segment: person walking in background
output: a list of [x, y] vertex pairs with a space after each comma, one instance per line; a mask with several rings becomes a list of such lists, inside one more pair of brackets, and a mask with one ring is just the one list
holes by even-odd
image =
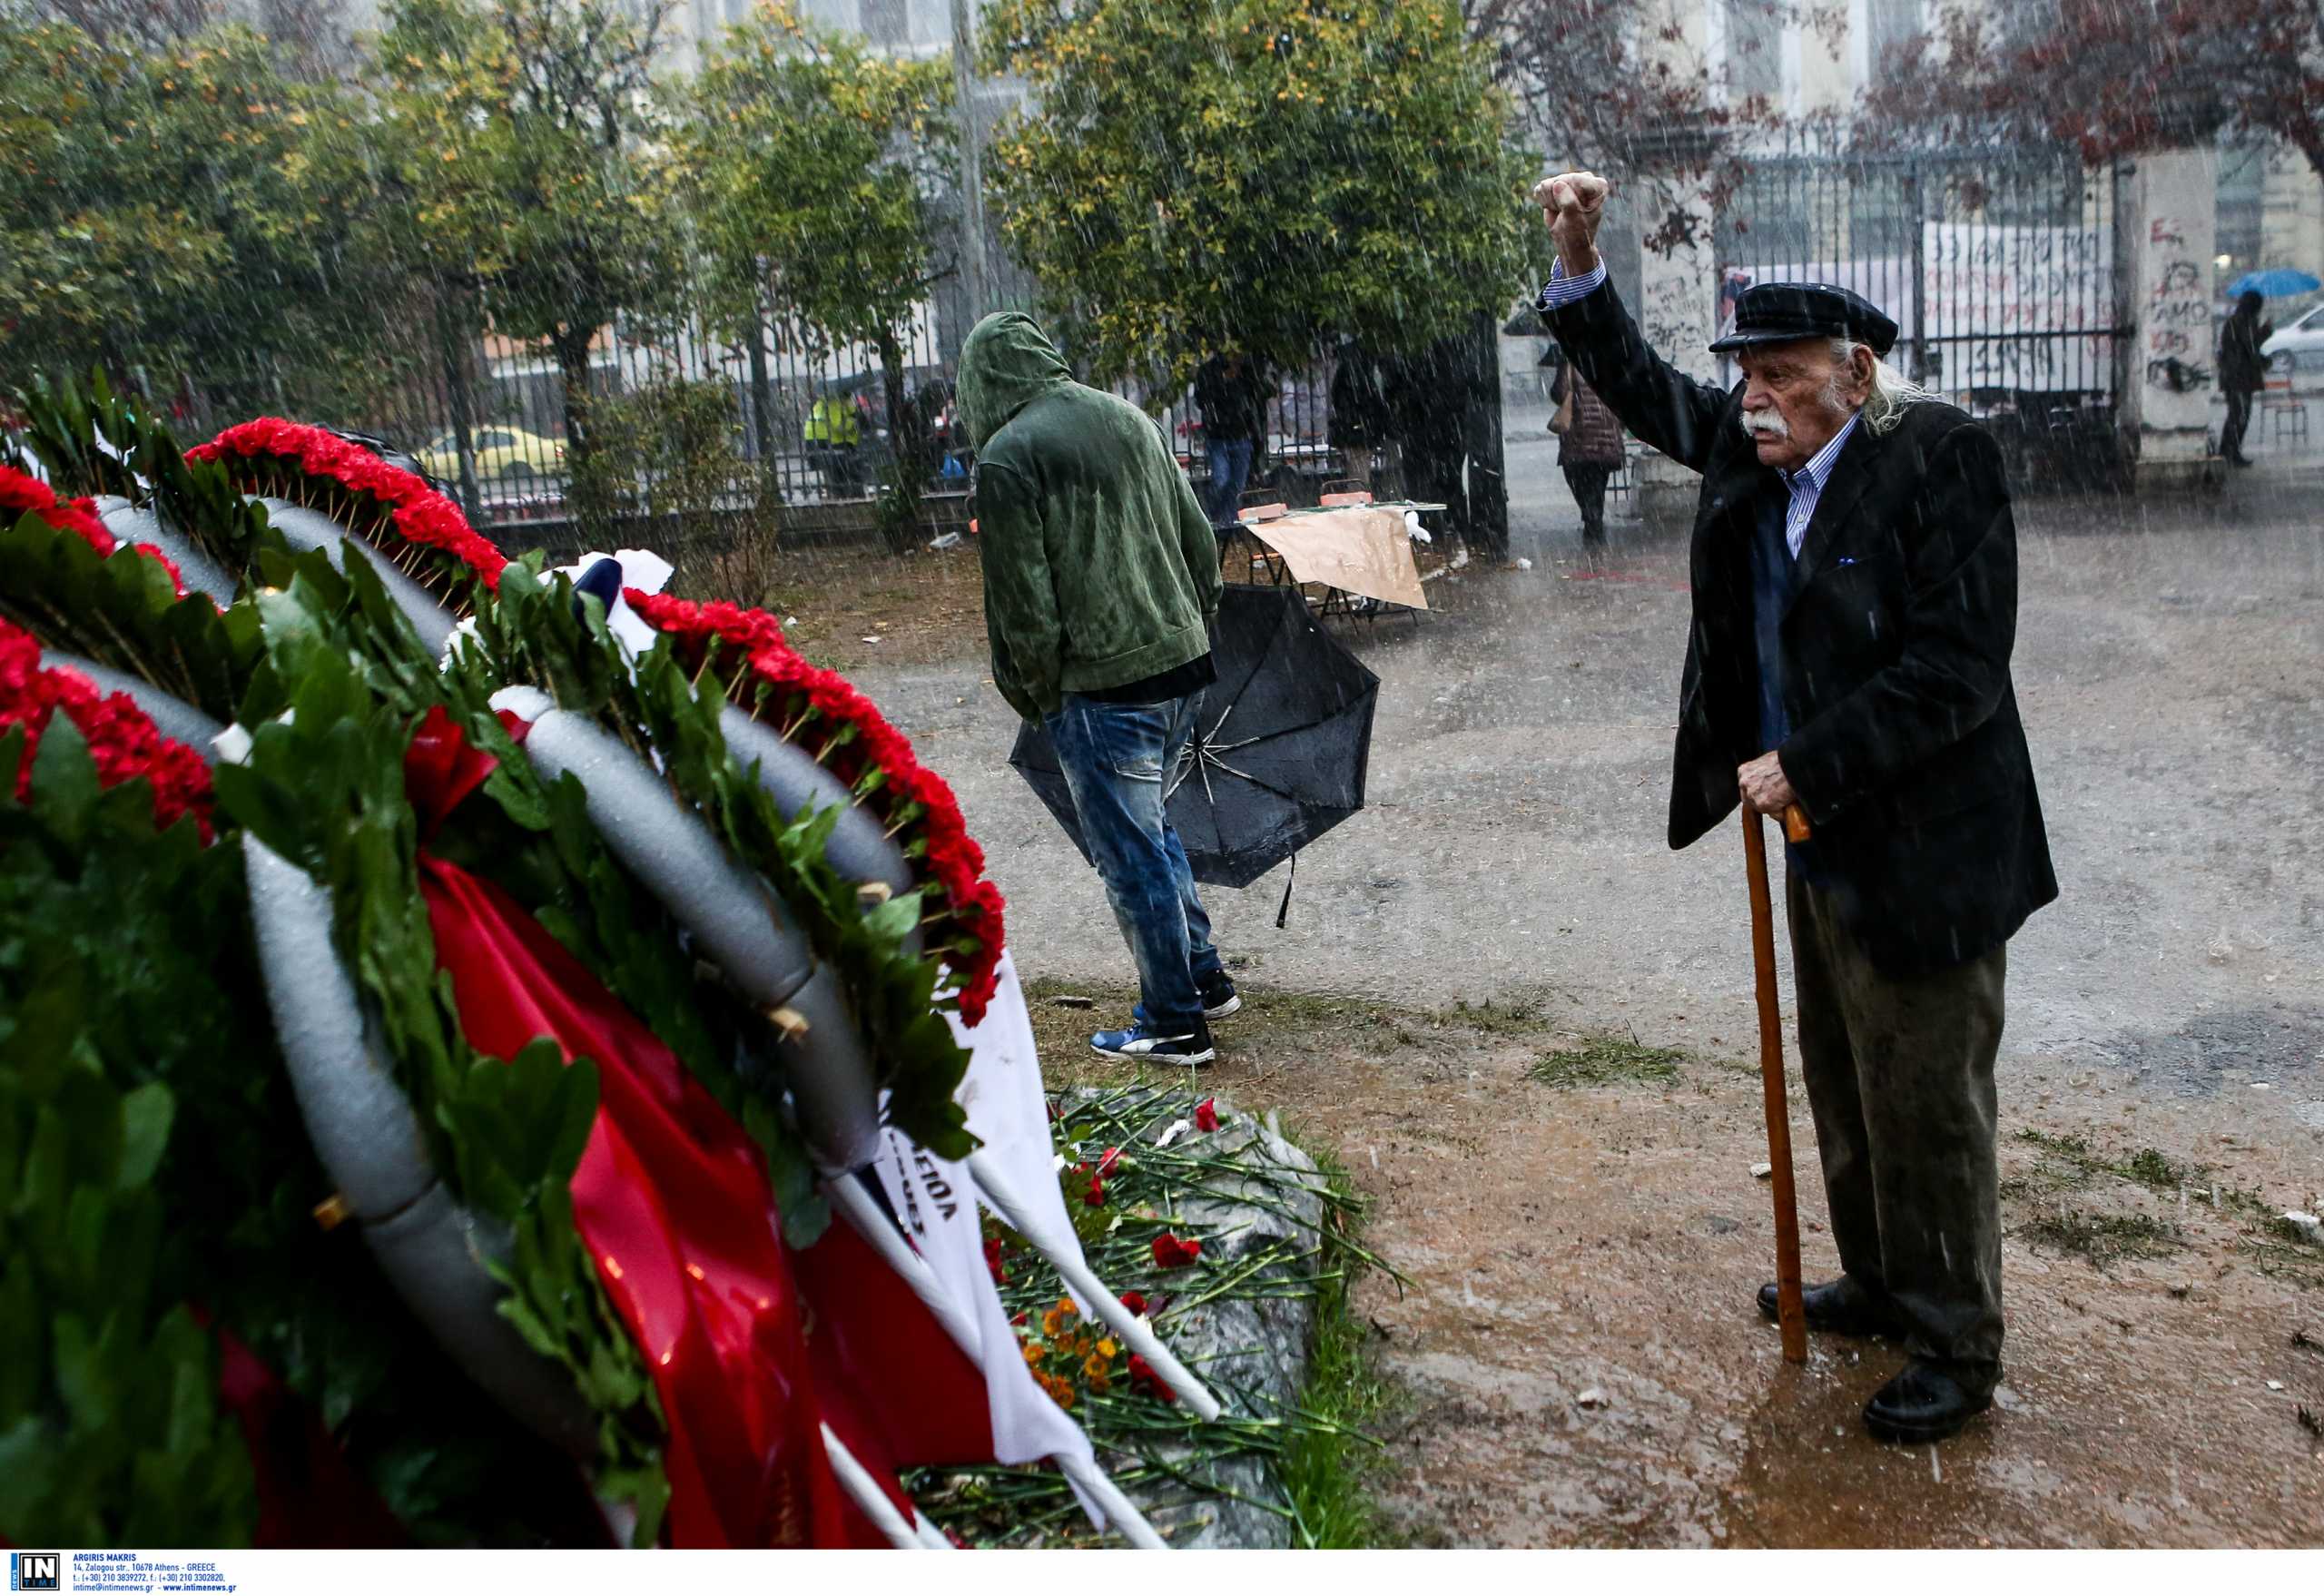
[[1210, 522], [1157, 423], [1121, 399], [1076, 383], [1053, 346], [1025, 314], [1003, 311], [981, 320], [965, 341], [959, 375], [958, 416], [978, 454], [976, 509], [993, 683], [1023, 719], [1042, 723], [1054, 745], [1087, 844], [1138, 970], [1141, 999], [1127, 1027], [1093, 1035], [1091, 1048], [1107, 1058], [1199, 1066], [1216, 1058], [1208, 1022], [1237, 1011], [1241, 1002], [1216, 951], [1184, 849], [1164, 813], [1170, 778], [1189, 742], [1201, 691], [1216, 679], [1207, 630], [1221, 601], [1217, 541]]
[[1194, 385], [1195, 399], [1204, 425], [1208, 480], [1203, 506], [1214, 527], [1231, 527], [1266, 425], [1267, 403], [1273, 393], [1259, 369], [1239, 350], [1230, 350], [1213, 356], [1198, 369]]
[[1609, 481], [1623, 462], [1623, 433], [1620, 421], [1570, 362], [1561, 366], [1554, 392], [1559, 404], [1549, 429], [1560, 438], [1559, 463], [1580, 510], [1584, 547], [1601, 548], [1605, 546], [1604, 502]]
[[2260, 349], [2274, 329], [2260, 320], [2264, 300], [2256, 291], [2246, 291], [2221, 329], [2218, 355], [2218, 372], [2228, 411], [2221, 436], [2221, 456], [2233, 465], [2249, 467], [2251, 463], [2241, 448], [2249, 426], [2254, 396], [2263, 390], [2268, 360]]
[[1351, 340], [1342, 345], [1330, 387], [1327, 443], [1339, 453], [1344, 478], [1372, 488], [1378, 451], [1386, 444], [1389, 429], [1388, 408], [1380, 365]]
[[1410, 499], [1444, 505], [1443, 527], [1471, 552], [1484, 552], [1476, 501], [1471, 491], [1473, 479], [1472, 445], [1480, 426], [1498, 414], [1491, 409], [1497, 375], [1482, 366], [1473, 340], [1457, 335], [1436, 340], [1418, 354], [1401, 357], [1388, 365], [1384, 380], [1393, 431], [1401, 461], [1403, 491]]

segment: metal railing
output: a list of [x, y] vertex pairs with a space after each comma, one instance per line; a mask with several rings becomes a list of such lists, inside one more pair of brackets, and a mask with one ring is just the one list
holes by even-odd
[[[625, 508], [652, 515], [684, 499], [690, 509], [743, 510], [761, 502], [791, 505], [872, 500], [899, 469], [881, 359], [869, 347], [824, 347], [782, 317], [770, 315], [755, 353], [746, 340], [717, 339], [700, 326], [605, 329], [591, 351], [589, 382], [596, 435], [606, 440], [611, 490]], [[403, 364], [412, 374], [352, 424], [414, 454], [489, 525], [566, 519], [572, 490], [564, 378], [547, 351], [488, 336], [454, 350], [414, 348]], [[973, 319], [958, 287], [945, 284], [900, 330], [903, 404], [919, 434], [914, 481], [922, 496], [964, 493], [971, 454], [946, 398], [957, 379], [959, 349]], [[1331, 361], [1321, 357], [1307, 369], [1274, 374], [1268, 434], [1253, 475], [1299, 500], [1339, 469], [1327, 440]], [[1123, 383], [1115, 391], [1154, 410], [1196, 480], [1206, 477], [1202, 423], [1188, 390], [1152, 406], [1150, 393]], [[815, 406], [831, 399], [853, 413], [855, 442], [845, 448], [817, 433]], [[1033, 308], [1031, 282], [1009, 268], [990, 287], [1001, 308]], [[462, 409], [454, 380], [465, 387], [469, 437], [465, 473], [454, 419]], [[686, 448], [656, 448], [654, 441], [690, 425]]]
[[1748, 175], [1721, 214], [1716, 235], [1721, 331], [1731, 322], [1736, 296], [1754, 282], [1807, 279], [1846, 286], [1882, 307], [1900, 328], [1895, 360], [1911, 378], [1984, 418], [2034, 475], [2046, 467], [2102, 469], [2114, 452], [2112, 416], [2129, 327], [2115, 269], [2115, 174], [2085, 168], [2071, 150], [1975, 148], [1870, 152], [1823, 146], [1797, 137], [1752, 157]]

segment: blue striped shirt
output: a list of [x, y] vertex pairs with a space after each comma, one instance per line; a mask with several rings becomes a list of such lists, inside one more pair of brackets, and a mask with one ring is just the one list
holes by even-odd
[[1797, 472], [1778, 471], [1789, 497], [1786, 524], [1786, 540], [1792, 557], [1798, 558], [1807, 529], [1841, 451], [1857, 426], [1861, 412], [1853, 412], [1836, 436]]
[[1554, 262], [1551, 280], [1544, 285], [1537, 300], [1537, 309], [1544, 313], [1578, 300], [1607, 281], [1608, 271], [1602, 258], [1598, 266], [1587, 275], [1574, 280], [1565, 276], [1562, 261]]

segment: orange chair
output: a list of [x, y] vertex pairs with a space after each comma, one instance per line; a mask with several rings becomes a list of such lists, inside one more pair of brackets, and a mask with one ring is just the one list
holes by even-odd
[[2280, 375], [2271, 370], [2265, 378], [2260, 406], [2260, 419], [2268, 426], [2271, 443], [2283, 443], [2288, 437], [2304, 447], [2309, 438], [2307, 401], [2295, 392], [2291, 375], [2288, 370]]

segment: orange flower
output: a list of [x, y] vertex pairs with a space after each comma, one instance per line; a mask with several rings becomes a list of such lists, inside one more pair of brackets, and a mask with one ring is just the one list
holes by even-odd
[[1059, 1310], [1053, 1309], [1043, 1315], [1042, 1328], [1045, 1335], [1054, 1339], [1062, 1334], [1064, 1326], [1064, 1317]]
[[1098, 1342], [1095, 1349], [1098, 1355], [1109, 1362], [1118, 1355], [1118, 1345], [1110, 1337], [1104, 1337]]
[[1103, 1396], [1110, 1393], [1110, 1378], [1103, 1372], [1091, 1374], [1088, 1383], [1090, 1393], [1094, 1395]]
[[1068, 1319], [1078, 1316], [1079, 1309], [1070, 1296], [1064, 1296], [1059, 1299], [1055, 1311], [1060, 1315]]
[[1028, 1364], [1038, 1367], [1047, 1355], [1048, 1350], [1042, 1343], [1037, 1341], [1025, 1344], [1022, 1349], [1024, 1358]]
[[1081, 1366], [1084, 1376], [1093, 1381], [1104, 1378], [1107, 1371], [1106, 1360], [1094, 1355], [1087, 1358]]

